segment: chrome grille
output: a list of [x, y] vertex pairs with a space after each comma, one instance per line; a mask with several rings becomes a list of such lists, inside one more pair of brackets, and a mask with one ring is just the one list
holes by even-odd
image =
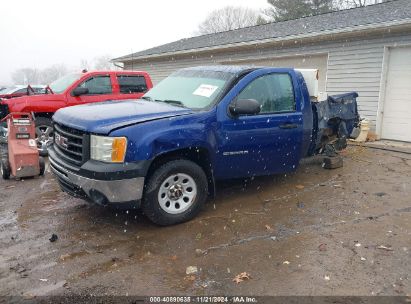
[[54, 126], [54, 147], [57, 154], [65, 161], [69, 163], [73, 164], [77, 166], [81, 166], [86, 160], [86, 154], [83, 148], [86, 141], [87, 143], [87, 135], [82, 131], [55, 123]]

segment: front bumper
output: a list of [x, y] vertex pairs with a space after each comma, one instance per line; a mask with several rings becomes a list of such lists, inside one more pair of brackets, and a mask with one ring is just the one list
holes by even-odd
[[[103, 205], [112, 204], [137, 202], [142, 199], [144, 184], [144, 176], [134, 176], [137, 175], [141, 175], [145, 171], [139, 172], [134, 169], [131, 171], [119, 165], [119, 172], [124, 172], [125, 179], [116, 179], [121, 177], [121, 175], [117, 174], [115, 179], [95, 179], [84, 175], [69, 169], [57, 158], [52, 147], [49, 151], [49, 156], [50, 166], [53, 172], [57, 177], [62, 190], [74, 196], [89, 200], [95, 203]], [[103, 176], [101, 170], [97, 176]], [[88, 172], [93, 176], [93, 172]]]

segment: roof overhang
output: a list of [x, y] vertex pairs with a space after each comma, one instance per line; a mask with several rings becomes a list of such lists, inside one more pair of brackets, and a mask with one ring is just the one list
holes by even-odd
[[386, 22], [369, 24], [330, 30], [326, 30], [318, 32], [307, 33], [295, 35], [257, 40], [248, 41], [236, 43], [205, 47], [169, 52], [138, 56], [126, 56], [113, 59], [112, 62], [120, 62], [125, 63], [131, 61], [137, 61], [155, 59], [159, 59], [163, 57], [192, 54], [223, 51], [235, 48], [243, 48], [252, 47], [258, 45], [274, 45], [279, 43], [284, 44], [288, 43], [293, 44], [297, 41], [301, 43], [316, 40], [326, 40], [331, 37], [336, 38], [352, 37], [367, 33], [376, 33], [388, 30], [392, 31], [399, 30], [411, 30], [411, 18], [405, 19]]

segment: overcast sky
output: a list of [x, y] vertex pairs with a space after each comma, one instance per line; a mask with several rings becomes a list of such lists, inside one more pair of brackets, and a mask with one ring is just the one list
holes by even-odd
[[61, 1], [57, 0], [2, 0], [0, 7], [1, 12], [0, 23], [0, 84], [11, 84], [11, 72], [19, 68], [30, 67], [42, 69], [50, 65], [64, 63], [68, 68], [79, 67], [82, 60], [90, 61], [95, 57], [106, 55], [117, 57], [183, 38], [192, 36], [198, 25], [212, 10], [229, 5], [248, 7], [256, 9], [266, 7], [266, 0], [181, 0], [169, 1], [151, 0], [147, 1], [135, 0], [118, 0], [114, 1], [80, 0]]

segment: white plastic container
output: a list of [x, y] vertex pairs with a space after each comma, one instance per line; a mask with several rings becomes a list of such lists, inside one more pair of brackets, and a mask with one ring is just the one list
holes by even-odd
[[318, 99], [319, 95], [319, 70], [317, 69], [296, 69], [296, 71], [300, 71], [303, 76], [306, 83], [307, 87], [310, 97], [312, 97]]
[[366, 119], [362, 119], [360, 123], [360, 135], [355, 139], [353, 140], [356, 142], [365, 142], [367, 139], [368, 134], [370, 129], [369, 126], [369, 121]]

